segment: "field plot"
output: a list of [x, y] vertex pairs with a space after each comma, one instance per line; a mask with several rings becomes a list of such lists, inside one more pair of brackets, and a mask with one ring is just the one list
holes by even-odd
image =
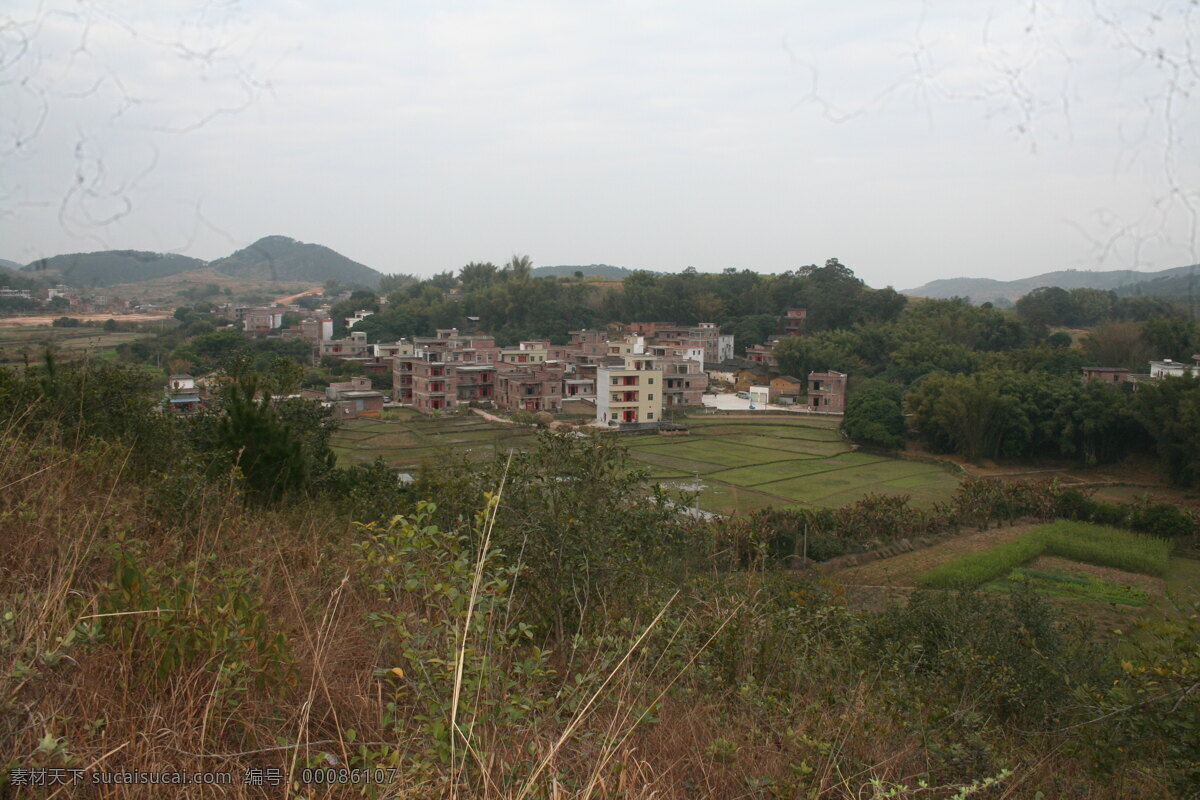
[[908, 494], [918, 506], [948, 499], [957, 485], [957, 476], [942, 466], [852, 451], [838, 434], [836, 421], [823, 418], [720, 418], [689, 419], [690, 434], [686, 437], [632, 436], [624, 440], [634, 458], [644, 463], [666, 487], [684, 490], [700, 484], [699, 507], [720, 513], [744, 512], [768, 506], [783, 507], [801, 504], [832, 508], [856, 501], [868, 494]]
[[[699, 491], [698, 504], [704, 510], [725, 514], [801, 504], [835, 507], [858, 500], [868, 494], [910, 495], [916, 504], [925, 505], [951, 497], [957, 484], [957, 476], [942, 466], [856, 452], [839, 437], [836, 421], [820, 418], [725, 418], [689, 420], [689, 436], [668, 437], [652, 434], [621, 436], [619, 442], [628, 448], [635, 463], [670, 490], [688, 494]], [[533, 443], [536, 433], [530, 428], [491, 422], [475, 416], [433, 418], [408, 409], [388, 409], [381, 418], [353, 420], [343, 425], [331, 442], [341, 465], [369, 463], [378, 456], [394, 467], [414, 468], [424, 461], [454, 454], [482, 460], [509, 449], [524, 449]]]
[[1133, 618], [1187, 601], [1200, 574], [1200, 563], [1170, 555], [1171, 543], [1127, 531], [1079, 522], [1060, 521], [1048, 524], [1017, 526], [958, 537], [932, 547], [837, 571], [831, 576], [855, 602], [872, 608], [897, 599], [920, 586], [939, 589], [977, 587], [984, 591], [1007, 593], [1032, 589], [1069, 611], [1083, 615], [1103, 630], [1123, 626]]
[[332, 438], [331, 445], [341, 466], [367, 464], [380, 457], [391, 466], [399, 468], [417, 468], [423, 462], [455, 455], [481, 460], [491, 458], [496, 452], [527, 448], [534, 440], [534, 432], [529, 428], [492, 423], [477, 417], [429, 417], [408, 409], [387, 409], [385, 417], [346, 421]]
[[110, 332], [94, 327], [58, 328], [46, 326], [22, 328], [0, 328], [0, 363], [22, 362], [27, 358], [32, 361], [39, 361], [47, 348], [53, 349], [62, 358], [72, 359], [89, 354], [94, 357], [109, 359], [117, 357], [115, 349], [120, 344], [129, 343], [148, 336], [146, 332], [116, 331]]

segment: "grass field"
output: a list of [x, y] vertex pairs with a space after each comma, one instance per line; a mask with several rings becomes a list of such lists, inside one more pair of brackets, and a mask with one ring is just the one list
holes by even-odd
[[[653, 434], [622, 436], [620, 442], [629, 448], [632, 458], [667, 488], [683, 492], [699, 491], [699, 507], [719, 513], [745, 512], [770, 506], [781, 507], [802, 504], [830, 507], [851, 503], [870, 493], [910, 495], [916, 505], [926, 505], [949, 498], [957, 485], [957, 476], [942, 466], [855, 452], [839, 437], [836, 420], [772, 417], [759, 419], [723, 418], [689, 420], [689, 436], [666, 437]], [[350, 421], [334, 436], [333, 447], [343, 465], [369, 462], [379, 455], [395, 467], [412, 467], [445, 453], [464, 453], [473, 458], [487, 458], [497, 451], [530, 446], [535, 436], [530, 428], [491, 423], [475, 416], [431, 418], [409, 409], [389, 409], [380, 419]]]

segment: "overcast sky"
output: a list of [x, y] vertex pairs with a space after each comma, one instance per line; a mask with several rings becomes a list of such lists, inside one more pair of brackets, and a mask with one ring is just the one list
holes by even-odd
[[1160, 3], [792, 2], [366, 2], [306, 0], [194, 3], [177, 0], [46, 4], [9, 0], [0, 11], [0, 257], [22, 262], [49, 255], [113, 248], [171, 251], [211, 260], [273, 233], [323, 244], [381, 271], [427, 274], [523, 252], [539, 265], [604, 263], [660, 270], [744, 268], [775, 272], [837, 257], [871, 285], [909, 288], [938, 277], [975, 276], [1010, 279], [1061, 268], [1153, 270], [1199, 262], [1195, 211], [1200, 208], [1200, 71], [1185, 56], [1197, 44], [1188, 0]]

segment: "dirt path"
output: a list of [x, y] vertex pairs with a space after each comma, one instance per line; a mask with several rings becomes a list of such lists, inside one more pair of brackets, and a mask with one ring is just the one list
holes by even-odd
[[298, 293], [277, 298], [272, 303], [276, 305], [288, 305], [302, 297], [310, 295], [316, 295], [323, 294], [324, 290], [320, 287], [314, 287]]

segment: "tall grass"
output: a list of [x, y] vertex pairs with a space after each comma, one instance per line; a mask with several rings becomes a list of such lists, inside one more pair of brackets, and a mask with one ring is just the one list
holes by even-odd
[[922, 574], [917, 580], [918, 585], [927, 588], [974, 588], [1007, 575], [1012, 569], [1041, 555], [1054, 555], [1084, 563], [1154, 576], [1164, 576], [1172, 545], [1168, 541], [1115, 528], [1088, 523], [1060, 520], [1036, 527], [1018, 538], [992, 549], [967, 555], [938, 566]]
[[1076, 561], [1159, 577], [1165, 575], [1172, 544], [1165, 540], [1110, 527], [1078, 522], [1058, 521], [1039, 527], [1043, 531], [1049, 553]]

